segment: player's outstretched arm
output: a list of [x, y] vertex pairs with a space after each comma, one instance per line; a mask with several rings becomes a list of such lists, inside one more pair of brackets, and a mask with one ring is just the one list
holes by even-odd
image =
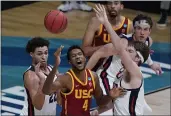
[[58, 76], [57, 74], [58, 77], [55, 82], [54, 79], [55, 75], [56, 77], [58, 67], [60, 63], [60, 57], [61, 51], [63, 48], [63, 46], [60, 46], [60, 48], [58, 48], [56, 52], [54, 54], [56, 61], [55, 59], [55, 63], [53, 67], [51, 72], [50, 73], [47, 77], [46, 81], [45, 82], [42, 90], [44, 94], [48, 94], [48, 95], [54, 92], [55, 92], [62, 87], [62, 83], [61, 85], [62, 81], [61, 78], [58, 78], [63, 75]]
[[116, 53], [116, 49], [115, 51], [114, 47], [112, 43], [108, 43], [110, 44], [107, 44], [103, 46], [95, 52], [94, 53], [90, 58], [88, 61], [87, 66], [86, 64], [86, 68], [90, 69], [90, 70], [96, 65], [100, 58], [105, 58], [115, 54]]

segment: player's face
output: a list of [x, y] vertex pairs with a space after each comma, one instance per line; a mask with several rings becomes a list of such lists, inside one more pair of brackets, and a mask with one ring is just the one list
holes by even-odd
[[135, 39], [138, 41], [145, 42], [148, 36], [150, 35], [151, 31], [150, 27], [146, 27], [136, 26], [134, 29]]
[[34, 52], [35, 53], [31, 53], [31, 55], [35, 63], [36, 64], [40, 62], [41, 62], [41, 66], [45, 66], [47, 64], [48, 56], [48, 50], [47, 46], [42, 46], [44, 47], [37, 47]]
[[70, 62], [73, 68], [75, 68], [80, 71], [84, 70], [85, 68], [86, 59], [83, 53], [80, 49], [73, 49], [70, 53]]
[[132, 46], [128, 46], [127, 49], [126, 49], [130, 56], [133, 61], [138, 65], [140, 61], [141, 60], [134, 47]]
[[115, 18], [113, 17], [119, 16], [117, 15], [121, 13], [120, 12], [123, 8], [123, 4], [120, 3], [122, 2], [116, 1], [108, 1], [106, 7], [107, 11], [109, 15], [109, 16]]

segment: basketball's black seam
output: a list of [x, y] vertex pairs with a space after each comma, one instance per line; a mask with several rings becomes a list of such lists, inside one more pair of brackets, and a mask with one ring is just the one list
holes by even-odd
[[66, 22], [65, 26], [62, 28], [60, 32], [64, 31], [67, 25], [67, 17], [65, 18]]
[[52, 11], [52, 10], [48, 12], [44, 19], [44, 24], [47, 29], [46, 22], [46, 21], [48, 17]]
[[66, 22], [65, 27], [61, 30], [64, 31], [65, 30], [68, 24], [67, 17], [65, 17]]
[[59, 11], [57, 15], [56, 13], [56, 15], [53, 21], [51, 27], [50, 25], [51, 29], [52, 31], [53, 25], [57, 17], [56, 16], [59, 15], [60, 12]]
[[[61, 29], [62, 26], [64, 21], [64, 16], [63, 14], [62, 24], [61, 24], [59, 29]], [[58, 32], [59, 31], [55, 32], [58, 33]]]

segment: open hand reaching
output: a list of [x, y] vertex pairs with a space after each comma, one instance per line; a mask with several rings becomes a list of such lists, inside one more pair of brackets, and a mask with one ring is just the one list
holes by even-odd
[[103, 24], [107, 21], [108, 21], [108, 20], [105, 8], [103, 5], [97, 4], [99, 5], [95, 5], [96, 8], [93, 8], [96, 13], [96, 16], [99, 21]]
[[54, 54], [54, 55], [56, 59], [55, 61], [57, 66], [60, 64], [61, 60], [60, 58], [62, 49], [65, 47], [61, 45], [56, 51]]

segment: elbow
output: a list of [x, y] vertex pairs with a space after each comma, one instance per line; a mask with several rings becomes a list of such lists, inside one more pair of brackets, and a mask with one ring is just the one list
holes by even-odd
[[36, 105], [34, 106], [37, 110], [41, 110], [43, 107], [43, 105]]
[[37, 101], [39, 100], [34, 99], [36, 100], [32, 100], [34, 101], [32, 102], [34, 106], [37, 110], [41, 110], [43, 108], [44, 100], [43, 101], [40, 97], [39, 102]]
[[82, 49], [85, 55], [86, 56], [90, 56], [90, 54], [87, 47], [83, 46], [82, 45]]

